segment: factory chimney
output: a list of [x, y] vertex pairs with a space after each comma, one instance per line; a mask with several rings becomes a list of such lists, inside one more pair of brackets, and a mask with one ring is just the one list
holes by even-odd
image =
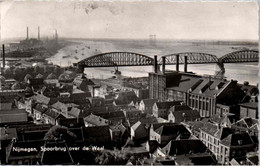
[[187, 71], [187, 67], [188, 61], [187, 60], [187, 56], [184, 56], [184, 70], [185, 74]]
[[55, 37], [56, 43], [58, 40], [58, 38], [57, 29], [55, 29]]
[[26, 40], [29, 40], [29, 28], [27, 26], [27, 36]]
[[5, 48], [4, 44], [2, 46], [3, 48], [2, 52], [3, 50], [2, 54], [3, 58], [2, 56], [3, 60], [2, 58], [3, 62], [2, 61], [3, 65], [3, 68], [5, 68]]
[[162, 73], [165, 74], [165, 57], [163, 55], [162, 60]]
[[157, 55], [155, 55], [154, 58], [154, 73], [157, 73], [158, 66], [157, 61]]
[[40, 40], [40, 27], [38, 25], [38, 40]]
[[178, 73], [179, 69], [179, 55], [176, 55], [176, 70]]

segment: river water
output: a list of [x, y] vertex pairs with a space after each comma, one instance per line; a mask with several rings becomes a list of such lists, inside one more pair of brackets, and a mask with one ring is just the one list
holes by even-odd
[[[133, 52], [142, 54], [147, 55], [152, 57], [155, 55], [166, 55], [174, 53], [187, 52], [200, 52], [212, 54], [220, 57], [228, 53], [246, 48], [251, 49], [256, 49], [259, 47], [257, 45], [247, 44], [230, 44], [202, 43], [201, 42], [197, 43], [193, 41], [185, 41], [157, 40], [155, 45], [151, 45], [148, 41], [144, 40], [77, 40], [78, 44], [72, 45], [64, 48], [60, 50], [57, 54], [47, 60], [52, 63], [64, 66], [72, 65], [72, 63], [76, 63], [81, 60], [94, 55], [101, 53], [117, 51], [129, 52]], [[224, 76], [229, 80], [231, 79], [236, 80], [240, 83], [247, 81], [254, 86], [258, 83], [259, 79], [258, 72], [259, 74], [259, 67], [257, 62], [251, 62], [249, 63], [229, 63], [224, 65], [226, 70]], [[123, 76], [135, 77], [139, 77], [148, 76], [148, 72], [153, 72], [153, 66], [136, 66], [134, 67], [118, 67]], [[200, 75], [214, 75], [218, 68], [216, 64], [188, 64], [188, 71], [190, 71]], [[100, 67], [98, 68], [85, 68], [85, 73], [91, 78], [108, 78], [113, 76], [114, 67]], [[171, 70], [175, 70], [175, 65], [167, 65], [165, 69]], [[180, 71], [183, 71], [183, 65], [180, 65]]]

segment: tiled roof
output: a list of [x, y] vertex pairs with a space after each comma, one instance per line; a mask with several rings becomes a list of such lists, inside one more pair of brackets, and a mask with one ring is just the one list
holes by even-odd
[[111, 137], [110, 136], [109, 126], [97, 126], [93, 127], [85, 127], [84, 129], [84, 133], [85, 137], [103, 137], [107, 136]]
[[159, 128], [155, 130], [155, 132], [162, 136], [176, 135], [176, 137], [180, 134], [189, 133], [189, 132], [183, 125], [179, 125], [175, 124], [173, 125], [163, 125]]
[[213, 136], [215, 135], [215, 134], [218, 130], [218, 126], [213, 124], [209, 122], [208, 122], [202, 126], [201, 129], [203, 131]]
[[176, 106], [172, 106], [169, 110], [170, 111], [177, 111], [188, 110], [192, 110], [189, 106], [185, 105], [174, 105]]
[[171, 156], [177, 155], [188, 154], [191, 152], [194, 153], [202, 153], [206, 151], [207, 147], [199, 140], [171, 140], [162, 150], [163, 153], [168, 155]]
[[241, 90], [243, 90], [247, 95], [251, 96], [254, 95], [252, 96], [257, 96], [259, 94], [259, 90], [258, 90], [257, 86], [251, 85], [239, 85], [241, 86]]
[[77, 117], [77, 118], [81, 116], [82, 111], [79, 109], [75, 107], [72, 107], [68, 112], [68, 114], [72, 116]]
[[160, 109], [168, 109], [175, 105], [181, 105], [181, 102], [183, 101], [169, 101], [165, 102], [156, 102], [156, 104], [159, 110]]
[[58, 110], [63, 112], [64, 111], [68, 110], [69, 107], [65, 104], [59, 101], [55, 103], [51, 106], [54, 108]]
[[45, 115], [51, 118], [56, 119], [60, 116], [66, 118], [64, 116], [59, 113], [56, 112], [51, 110], [52, 109], [48, 109], [47, 111], [43, 113]]
[[108, 120], [96, 115], [91, 114], [86, 117], [84, 119], [85, 122], [90, 123], [93, 125], [98, 126], [104, 126], [109, 125], [109, 121]]
[[137, 122], [131, 127], [134, 131], [141, 125], [143, 124], [139, 121]]
[[42, 113], [43, 113], [48, 110], [40, 105], [42, 104], [36, 104], [36, 106], [32, 109], [34, 109]]
[[144, 99], [142, 100], [144, 104], [146, 107], [150, 107], [153, 106], [154, 103], [158, 101], [157, 99]]
[[243, 103], [239, 104], [240, 106], [252, 108], [257, 109], [258, 107], [258, 102], [246, 102], [248, 103]]
[[45, 96], [40, 94], [35, 94], [37, 95], [33, 96], [33, 99], [37, 101], [37, 103], [42, 103], [46, 105], [51, 104], [52, 100], [51, 102], [51, 98]]
[[125, 117], [124, 112], [122, 111], [110, 111], [108, 112], [94, 113], [96, 115], [100, 116], [105, 119], [110, 119], [119, 118], [124, 119]]
[[248, 133], [233, 133], [235, 134], [231, 134], [222, 140], [221, 142], [223, 145], [230, 146], [250, 145], [251, 144], [252, 146], [253, 142]]
[[200, 115], [198, 111], [194, 110], [179, 110], [181, 111], [176, 111], [172, 112], [176, 120], [181, 121], [185, 121], [183, 120], [188, 121], [192, 121], [197, 119], [200, 118]]
[[69, 128], [73, 128], [80, 127], [84, 126], [84, 123], [83, 118], [69, 118], [65, 119], [59, 119], [59, 125], [64, 126]]

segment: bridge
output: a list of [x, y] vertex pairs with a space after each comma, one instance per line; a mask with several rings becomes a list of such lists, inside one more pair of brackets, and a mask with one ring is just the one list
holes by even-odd
[[83, 60], [79, 62], [78, 61], [78, 66], [83, 67], [104, 67], [123, 66], [142, 66], [153, 65], [153, 58], [152, 58], [148, 56], [136, 53], [128, 52], [107, 52], [109, 53], [104, 53], [92, 56]]
[[[187, 59], [187, 64], [196, 64], [215, 63], [219, 66], [222, 71], [224, 71], [224, 63], [230, 63], [253, 62], [258, 62], [259, 60], [258, 51], [254, 50], [243, 50], [241, 51], [237, 51], [229, 53], [219, 58], [215, 55], [205, 53], [193, 52], [176, 53], [168, 55], [162, 56], [165, 57], [165, 64], [176, 64], [177, 58], [179, 64], [185, 64], [185, 56]], [[128, 52], [107, 52], [109, 53], [104, 53], [92, 56], [82, 60], [76, 64], [81, 69], [92, 67], [102, 67], [135, 66], [145, 66], [154, 64], [154, 59], [146, 55], [136, 53]], [[161, 58], [157, 64], [162, 64]]]

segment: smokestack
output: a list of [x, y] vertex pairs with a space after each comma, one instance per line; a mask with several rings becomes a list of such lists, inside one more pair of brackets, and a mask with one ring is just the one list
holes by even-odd
[[185, 74], [187, 71], [187, 67], [188, 61], [187, 60], [187, 56], [184, 56], [184, 70]]
[[40, 27], [38, 25], [38, 40], [40, 40]]
[[165, 57], [162, 57], [162, 73], [165, 74]]
[[178, 73], [179, 69], [179, 55], [176, 55], [176, 70]]
[[157, 59], [157, 55], [155, 55], [154, 58], [154, 73], [157, 73], [157, 66], [158, 68]]
[[5, 48], [4, 44], [2, 45], [3, 49], [3, 55], [2, 53], [3, 59], [3, 63], [2, 61], [3, 65], [3, 68], [5, 68]]
[[29, 28], [27, 26], [27, 36], [26, 40], [29, 40]]
[[55, 39], [57, 42], [58, 38], [57, 29], [55, 29]]

